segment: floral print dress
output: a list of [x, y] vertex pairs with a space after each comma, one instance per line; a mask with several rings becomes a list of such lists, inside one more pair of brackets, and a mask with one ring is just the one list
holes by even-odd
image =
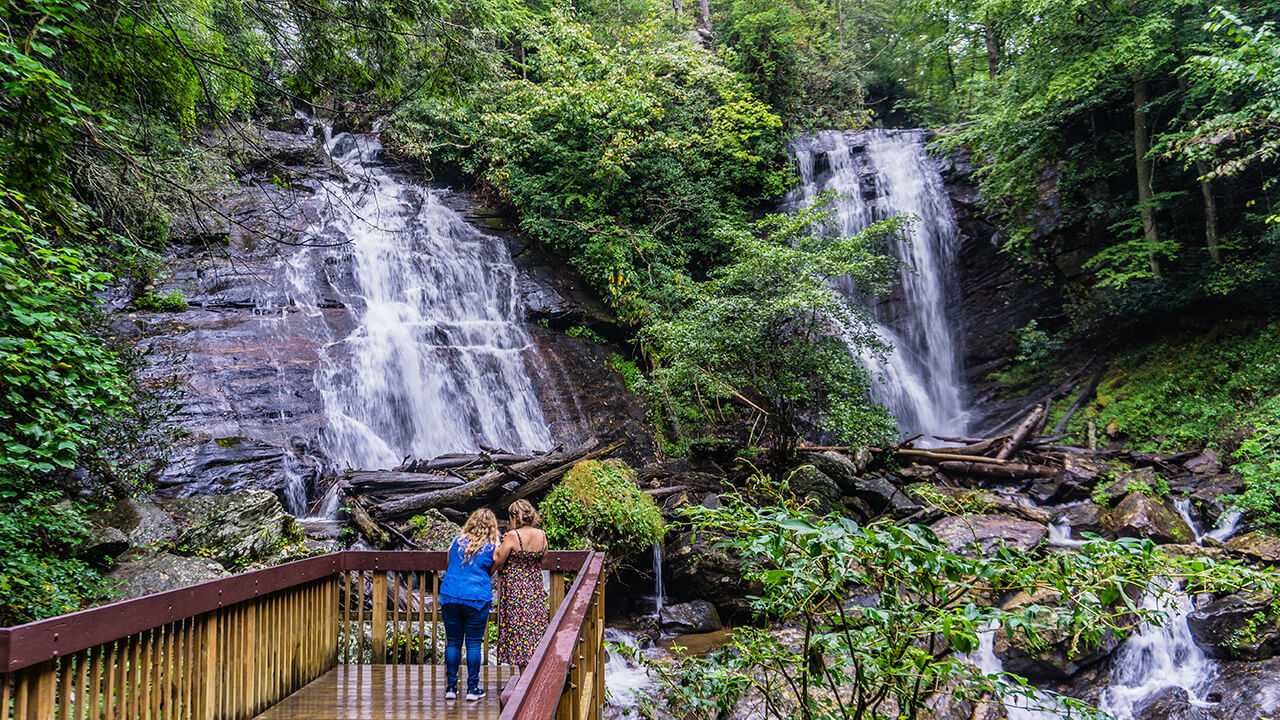
[[545, 551], [531, 551], [523, 549], [523, 539], [517, 534], [521, 549], [512, 551], [502, 572], [502, 580], [498, 648], [498, 663], [523, 666], [527, 664], [547, 628], [548, 622], [548, 600], [542, 577], [542, 560]]

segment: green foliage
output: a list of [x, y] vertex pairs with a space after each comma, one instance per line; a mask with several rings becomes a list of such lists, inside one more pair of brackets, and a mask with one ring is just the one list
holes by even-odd
[[177, 312], [187, 309], [187, 303], [184, 293], [178, 288], [163, 295], [152, 293], [147, 293], [139, 297], [134, 301], [134, 305], [137, 310], [147, 312]]
[[1063, 349], [1063, 341], [1038, 328], [1038, 323], [1034, 318], [1024, 326], [1013, 331], [1014, 336], [1019, 348], [1019, 353], [1015, 358], [1021, 362], [1036, 363], [1051, 359]]
[[540, 25], [522, 28], [527, 63], [493, 80], [474, 85], [457, 101], [432, 99], [413, 102], [394, 117], [386, 130], [401, 151], [428, 164], [476, 175], [516, 209], [523, 230], [554, 248], [600, 291], [624, 319], [636, 323], [664, 314], [674, 290], [692, 273], [723, 258], [725, 249], [713, 231], [723, 225], [742, 225], [756, 201], [779, 194], [791, 177], [780, 161], [779, 120], [715, 54], [665, 35], [656, 19], [618, 31], [618, 40], [606, 44], [566, 11], [553, 10]]
[[781, 472], [800, 434], [799, 417], [806, 408], [821, 408], [824, 428], [845, 442], [864, 442], [889, 437], [893, 423], [882, 409], [867, 404], [868, 380], [850, 345], [873, 353], [884, 350], [865, 311], [832, 289], [834, 279], [849, 278], [870, 295], [885, 286], [896, 265], [883, 251], [889, 239], [901, 230], [903, 219], [886, 220], [853, 237], [834, 237], [826, 200], [796, 214], [770, 216], [758, 224], [754, 232], [740, 231], [722, 234], [722, 242], [732, 249], [732, 261], [703, 282], [684, 285], [684, 308], [669, 321], [648, 326], [641, 335], [654, 349], [657, 381], [692, 407], [716, 398], [745, 397], [758, 404], [765, 415], [766, 438], [775, 455], [775, 470]]
[[1117, 359], [1098, 388], [1098, 408], [1087, 410], [1079, 422], [1094, 416], [1100, 428], [1112, 425], [1138, 449], [1157, 450], [1192, 447], [1205, 444], [1228, 450], [1253, 411], [1280, 393], [1280, 359], [1274, 349], [1280, 345], [1280, 323], [1274, 323], [1253, 331], [1233, 330], [1226, 326], [1215, 332], [1147, 345]]
[[544, 529], [552, 546], [571, 549], [601, 547], [616, 559], [645, 549], [661, 540], [666, 530], [663, 518], [652, 498], [644, 494], [634, 482], [635, 472], [620, 461], [586, 460], [575, 465], [540, 505]]
[[1250, 433], [1235, 453], [1235, 470], [1241, 474], [1246, 488], [1237, 504], [1259, 520], [1280, 529], [1280, 392], [1249, 414]]
[[567, 329], [564, 333], [570, 337], [579, 338], [583, 338], [599, 344], [606, 344], [607, 340], [597, 332], [590, 328], [583, 326], [574, 326]]
[[[652, 667], [666, 682], [663, 703], [681, 707], [693, 719], [735, 715], [739, 701], [748, 700], [762, 717], [819, 720], [856, 717], [879, 720], [914, 717], [934, 693], [971, 701], [996, 696], [1033, 708], [1047, 702], [1017, 675], [985, 676], [962, 656], [977, 649], [979, 633], [999, 627], [1042, 648], [1050, 636], [1066, 638], [1070, 647], [1085, 653], [1112, 633], [1127, 634], [1140, 620], [1159, 623], [1165, 613], [1147, 609], [1134, 600], [1145, 593], [1160, 599], [1169, 596], [1170, 578], [1183, 580], [1188, 591], [1249, 587], [1267, 589], [1280, 583], [1274, 573], [1251, 571], [1230, 564], [1214, 565], [1202, 559], [1164, 558], [1150, 541], [1090, 542], [1072, 553], [1021, 552], [1002, 548], [970, 556], [951, 554], [927, 527], [887, 522], [861, 526], [839, 515], [818, 516], [763, 480], [752, 499], [732, 496], [721, 509], [689, 508], [695, 531], [723, 539], [719, 546], [747, 560], [746, 574], [763, 588], [753, 603], [761, 618], [778, 621], [798, 632], [781, 634], [762, 628], [739, 628], [724, 650], [707, 658], [684, 657]], [[982, 599], [1024, 591], [1060, 597], [1053, 606], [1034, 604], [1007, 610], [986, 606]], [[1057, 696], [1046, 709], [1071, 717], [1106, 717], [1079, 700]], [[771, 495], [778, 504], [759, 501]]]
[[62, 501], [58, 493], [21, 486], [10, 477], [0, 480], [0, 626], [9, 626], [79, 609], [89, 601], [101, 599], [103, 594], [96, 572], [74, 556], [87, 537], [87, 525], [80, 513], [68, 502]]

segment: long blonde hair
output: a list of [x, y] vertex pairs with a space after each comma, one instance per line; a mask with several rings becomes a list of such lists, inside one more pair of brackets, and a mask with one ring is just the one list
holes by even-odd
[[487, 545], [496, 545], [499, 536], [496, 518], [492, 511], [482, 508], [473, 512], [469, 517], [459, 533], [459, 541], [465, 541], [463, 548], [464, 562], [470, 562]]
[[509, 520], [510, 525], [512, 529], [530, 526], [535, 526], [539, 524], [541, 519], [534, 507], [527, 500], [521, 499], [512, 503], [508, 508]]

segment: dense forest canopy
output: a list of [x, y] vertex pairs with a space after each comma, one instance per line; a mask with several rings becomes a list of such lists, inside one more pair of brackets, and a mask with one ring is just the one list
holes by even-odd
[[[523, 2], [519, 0], [261, 0], [151, 1], [9, 0], [0, 5], [0, 257], [4, 307], [0, 320], [0, 590], [5, 596], [0, 625], [65, 611], [96, 595], [93, 571], [75, 552], [85, 538], [84, 508], [142, 489], [164, 452], [163, 389], [140, 378], [138, 351], [114, 340], [101, 301], [110, 288], [123, 288], [144, 304], [173, 225], [202, 208], [211, 189], [233, 178], [242, 155], [253, 152], [251, 127], [304, 111], [350, 128], [372, 129], [375, 119], [396, 156], [426, 172], [480, 190], [508, 207], [524, 233], [555, 251], [604, 297], [637, 345], [634, 388], [651, 395], [672, 452], [685, 451], [715, 398], [774, 392], [779, 402], [775, 447], [792, 445], [801, 429], [795, 403], [825, 403], [845, 439], [883, 437], [883, 415], [865, 405], [866, 374], [850, 359], [804, 342], [816, 332], [803, 315], [832, 302], [819, 288], [765, 282], [776, 268], [847, 270], [895, 229], [882, 226], [834, 259], [772, 236], [755, 222], [795, 180], [786, 153], [787, 140], [808, 130], [888, 124], [934, 127], [939, 146], [973, 153], [987, 209], [1006, 228], [1002, 244], [1034, 280], [1062, 287], [1070, 306], [1047, 324], [1054, 333], [1091, 332], [1193, 312], [1227, 313], [1275, 302], [1280, 281], [1280, 221], [1275, 182], [1280, 133], [1280, 43], [1272, 21], [1280, 7], [1270, 2], [1015, 0], [822, 1], [762, 0]], [[1247, 411], [1248, 463], [1279, 468], [1276, 405], [1257, 387], [1240, 398]], [[1061, 231], [1086, 238], [1087, 256], [1071, 267], [1053, 263], [1056, 242], [1035, 230], [1051, 202]], [[709, 322], [696, 308], [707, 301], [771, 312], [740, 328]], [[769, 366], [804, 345], [807, 365]], [[884, 279], [885, 268], [871, 261], [859, 266], [871, 285]], [[775, 341], [780, 351], [761, 358], [742, 351]], [[789, 322], [794, 336], [764, 337]]]

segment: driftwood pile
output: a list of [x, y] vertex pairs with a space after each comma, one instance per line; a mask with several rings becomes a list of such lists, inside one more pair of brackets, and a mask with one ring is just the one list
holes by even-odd
[[393, 537], [411, 545], [404, 535], [406, 531], [394, 524], [431, 509], [438, 509], [451, 520], [460, 521], [472, 510], [484, 506], [504, 508], [514, 501], [544, 492], [578, 462], [607, 455], [622, 446], [622, 440], [603, 447], [594, 437], [580, 446], [524, 455], [489, 448], [473, 454], [443, 456], [428, 460], [407, 460], [394, 470], [349, 470], [342, 481], [347, 499], [346, 507], [356, 527], [375, 546], [385, 546]]

